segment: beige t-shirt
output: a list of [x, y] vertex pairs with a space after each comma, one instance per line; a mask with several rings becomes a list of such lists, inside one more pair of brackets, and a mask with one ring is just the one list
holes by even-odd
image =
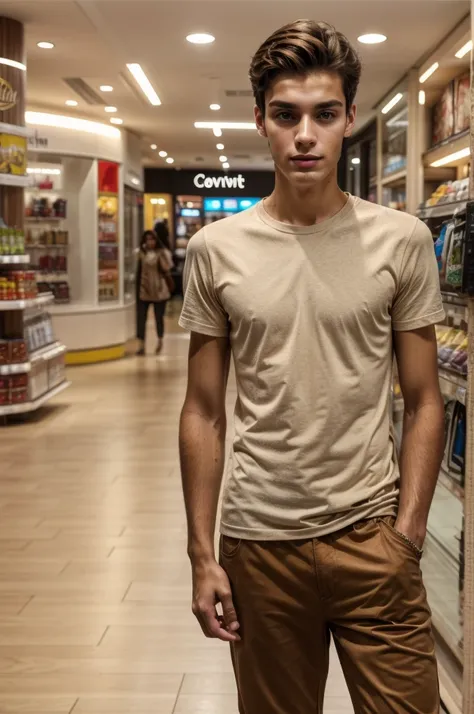
[[180, 323], [183, 328], [212, 336], [230, 336], [238, 389], [232, 457], [224, 494], [221, 528], [223, 535], [256, 540], [277, 540], [317, 537], [340, 529], [360, 519], [397, 513], [399, 476], [390, 417], [390, 400], [392, 365], [392, 330], [406, 331], [436, 323], [444, 318], [432, 238], [427, 226], [412, 216], [350, 197], [342, 210], [332, 218], [312, 227], [296, 227], [276, 221], [268, 215], [262, 203], [242, 213], [207, 226], [192, 238], [188, 247], [185, 275], [185, 298]]

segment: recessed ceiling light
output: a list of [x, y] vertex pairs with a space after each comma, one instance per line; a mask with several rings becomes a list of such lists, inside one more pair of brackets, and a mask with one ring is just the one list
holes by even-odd
[[[213, 131], [214, 135], [216, 138], [220, 138], [222, 135], [222, 129], [219, 127], [215, 126], [214, 128], [213, 126]], [[198, 128], [197, 126], [196, 128]], [[196, 127], [196, 124], [195, 125]]]
[[222, 156], [219, 157], [220, 162], [222, 163], [226, 163], [228, 159], [227, 158], [227, 157], [222, 155]]
[[166, 158], [168, 155], [166, 151], [161, 151], [160, 150], [159, 155], [161, 158]]
[[52, 49], [55, 47], [54, 43], [45, 41], [42, 41], [37, 43], [37, 46], [42, 49]]
[[248, 130], [256, 130], [256, 124], [253, 122], [215, 122], [203, 121], [201, 122], [195, 122], [194, 124], [195, 128], [202, 129], [214, 129], [220, 130], [225, 129]]
[[157, 149], [157, 145], [153, 143], [153, 144], [150, 145], [150, 147], [152, 150], [156, 150]]
[[230, 168], [230, 164], [226, 162], [222, 164], [222, 166], [224, 169], [228, 169]]
[[161, 105], [161, 101], [148, 78], [142, 68], [140, 64], [136, 63], [127, 64], [128, 69], [143, 92], [149, 101], [153, 106], [157, 106]]
[[68, 100], [64, 103], [68, 106], [74, 107], [78, 106], [78, 102], [75, 100]]
[[381, 110], [383, 114], [387, 114], [403, 97], [403, 93], [397, 93]]
[[123, 123], [123, 119], [117, 117], [113, 117], [110, 119], [110, 123], [117, 125], [122, 125]]
[[420, 83], [424, 83], [428, 78], [434, 74], [439, 67], [439, 63], [435, 62], [419, 77], [419, 81]]
[[455, 54], [456, 57], [460, 59], [464, 57], [467, 53], [471, 51], [473, 46], [473, 41], [469, 40], [466, 44], [461, 47]]
[[111, 92], [113, 91], [113, 87], [110, 85], [101, 85], [100, 87], [100, 91], [105, 92]]
[[105, 108], [105, 112], [110, 113], [115, 113], [119, 110], [117, 110], [117, 107], [113, 106], [108, 106], [106, 107]]
[[159, 199], [155, 198], [151, 198], [150, 201], [151, 204], [155, 205], [159, 203]]
[[215, 41], [215, 37], [208, 33], [192, 33], [194, 34], [189, 34], [186, 38], [187, 41], [193, 44], [210, 44]]
[[351, 161], [352, 164], [355, 165], [359, 165], [361, 163], [361, 159], [357, 157], [354, 157]]
[[170, 157], [169, 156], [166, 160], [166, 163], [171, 164], [175, 163], [174, 162], [174, 159]]
[[166, 205], [166, 200], [163, 198], [159, 198], [158, 200], [157, 198], [157, 203], [160, 205]]
[[365, 44], [379, 44], [384, 42], [388, 39], [385, 35], [377, 33], [368, 33], [362, 35], [358, 37], [358, 42]]
[[219, 111], [221, 108], [220, 104], [214, 103], [210, 105], [210, 109], [213, 111]]
[[216, 148], [221, 151], [224, 150], [225, 147], [223, 143], [218, 143], [217, 145], [216, 143]]

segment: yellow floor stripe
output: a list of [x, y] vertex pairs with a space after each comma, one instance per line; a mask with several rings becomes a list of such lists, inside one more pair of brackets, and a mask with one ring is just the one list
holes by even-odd
[[65, 361], [67, 365], [80, 365], [104, 362], [120, 359], [125, 356], [125, 345], [117, 345], [115, 346], [107, 347], [89, 350], [81, 350], [68, 352], [66, 355]]

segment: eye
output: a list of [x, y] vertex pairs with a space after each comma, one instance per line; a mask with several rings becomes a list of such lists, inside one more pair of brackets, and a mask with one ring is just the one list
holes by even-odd
[[319, 114], [318, 118], [324, 122], [329, 122], [336, 118], [336, 114], [334, 112], [327, 110], [328, 111], [324, 111]]
[[287, 122], [291, 121], [293, 119], [293, 115], [288, 111], [281, 111], [277, 113], [275, 117], [278, 121]]

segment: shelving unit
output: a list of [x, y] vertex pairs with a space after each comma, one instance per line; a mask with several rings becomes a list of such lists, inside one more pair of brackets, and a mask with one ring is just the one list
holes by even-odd
[[[68, 387], [64, 363], [66, 348], [54, 338], [51, 318], [46, 308], [54, 302], [54, 295], [50, 292], [36, 294], [35, 273], [31, 266], [32, 253], [25, 252], [23, 225], [27, 224], [58, 225], [61, 219], [54, 217], [43, 218], [29, 217], [25, 219], [23, 189], [31, 186], [31, 176], [0, 174], [0, 214], [1, 218], [0, 251], [0, 350], [0, 424], [10, 416], [33, 412]], [[26, 144], [27, 130], [22, 127], [9, 127], [11, 133], [16, 130], [24, 145], [25, 155], [20, 170], [26, 173]], [[11, 250], [11, 254], [5, 254], [5, 249]], [[32, 246], [36, 254], [39, 248]], [[0, 131], [6, 127], [0, 124]]]

